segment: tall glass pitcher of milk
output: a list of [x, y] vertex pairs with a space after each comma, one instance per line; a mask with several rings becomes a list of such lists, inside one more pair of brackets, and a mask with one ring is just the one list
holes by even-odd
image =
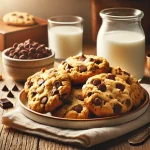
[[102, 25], [98, 33], [97, 40], [97, 55], [101, 56], [105, 58], [110, 62], [110, 66], [119, 66], [129, 72], [133, 75], [139, 80], [143, 77], [144, 73], [145, 55], [145, 37], [141, 24], [141, 20], [143, 16], [144, 15], [142, 11], [136, 9], [128, 8], [108, 8], [110, 9], [105, 9], [100, 12], [100, 16], [101, 16], [103, 20]]

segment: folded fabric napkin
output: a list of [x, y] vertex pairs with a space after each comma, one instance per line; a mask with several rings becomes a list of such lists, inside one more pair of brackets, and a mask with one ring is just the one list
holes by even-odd
[[2, 123], [17, 130], [19, 130], [28, 133], [38, 135], [44, 137], [48, 139], [52, 139], [66, 143], [74, 144], [77, 145], [81, 145], [85, 147], [89, 147], [118, 137], [134, 130], [150, 122], [150, 116], [149, 118], [150, 111], [150, 107], [149, 107], [144, 114], [132, 121], [120, 125], [109, 127], [104, 127], [88, 129], [83, 130], [63, 129], [50, 126], [46, 125], [40, 124], [29, 119], [22, 114], [19, 109], [14, 110], [10, 112], [9, 112], [2, 117]]

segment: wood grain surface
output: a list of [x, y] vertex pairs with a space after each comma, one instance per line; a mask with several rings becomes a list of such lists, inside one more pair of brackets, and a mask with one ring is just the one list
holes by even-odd
[[[146, 142], [141, 145], [135, 146], [130, 145], [127, 141], [130, 136], [138, 132], [139, 132], [148, 126], [147, 124], [143, 127], [137, 130], [125, 135], [113, 140], [88, 148], [78, 147], [66, 144], [61, 143], [56, 141], [50, 140], [45, 139], [40, 137], [20, 132], [0, 124], [0, 150], [82, 150], [86, 149], [95, 150], [97, 149], [106, 150], [149, 150], [150, 148], [150, 139], [148, 138]], [[19, 83], [12, 80], [5, 72], [2, 67], [1, 56], [1, 52], [0, 54], [0, 73], [3, 77], [3, 81], [0, 81], [0, 98], [5, 97], [6, 97], [8, 92], [2, 92], [1, 90], [4, 85], [7, 85], [10, 91], [12, 88], [15, 84], [19, 87], [20, 91], [23, 87], [24, 83]], [[11, 110], [16, 108], [18, 104], [17, 99], [19, 92], [16, 92], [12, 91], [13, 95], [14, 93], [15, 98], [9, 98], [10, 101], [14, 104], [14, 108], [8, 109], [9, 110], [4, 110], [0, 108], [0, 116]], [[87, 54], [96, 54], [95, 48], [95, 44], [91, 43], [89, 43], [84, 45], [84, 50], [83, 52]], [[150, 83], [150, 71], [146, 69], [145, 70], [145, 76], [143, 81], [141, 82], [146, 83]], [[55, 66], [56, 68], [59, 63], [60, 62], [55, 62]], [[149, 84], [146, 88], [150, 88]], [[1, 121], [1, 116], [0, 119]]]

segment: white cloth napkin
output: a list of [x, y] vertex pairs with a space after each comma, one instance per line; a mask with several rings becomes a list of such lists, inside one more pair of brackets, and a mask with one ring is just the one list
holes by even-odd
[[109, 127], [93, 128], [91, 129], [79, 130], [63, 129], [40, 124], [31, 120], [27, 118], [17, 109], [10, 112], [9, 112], [2, 117], [2, 123], [17, 130], [19, 130], [28, 133], [38, 135], [44, 137], [48, 139], [52, 139], [66, 143], [74, 144], [77, 145], [81, 145], [85, 147], [89, 147], [118, 137], [125, 134], [130, 132], [150, 122], [150, 116], [149, 118], [150, 110], [150, 106], [145, 113], [136, 119], [127, 123], [115, 126]]

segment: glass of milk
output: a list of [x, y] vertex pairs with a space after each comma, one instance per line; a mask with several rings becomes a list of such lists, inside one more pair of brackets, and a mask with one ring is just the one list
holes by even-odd
[[77, 16], [55, 16], [57, 17], [52, 17], [49, 19], [48, 20], [48, 32], [49, 48], [53, 50], [55, 53], [55, 58], [58, 59], [65, 59], [70, 56], [76, 55], [82, 53], [83, 37], [83, 20], [81, 17]]
[[103, 21], [97, 36], [97, 55], [101, 56], [105, 58], [110, 62], [110, 66], [119, 66], [129, 72], [133, 75], [139, 80], [141, 80], [144, 74], [145, 56], [145, 37], [141, 24], [141, 20], [143, 16], [144, 15], [142, 11], [136, 9], [128, 8], [108, 8], [110, 9], [105, 9], [100, 12], [100, 16], [101, 16]]

